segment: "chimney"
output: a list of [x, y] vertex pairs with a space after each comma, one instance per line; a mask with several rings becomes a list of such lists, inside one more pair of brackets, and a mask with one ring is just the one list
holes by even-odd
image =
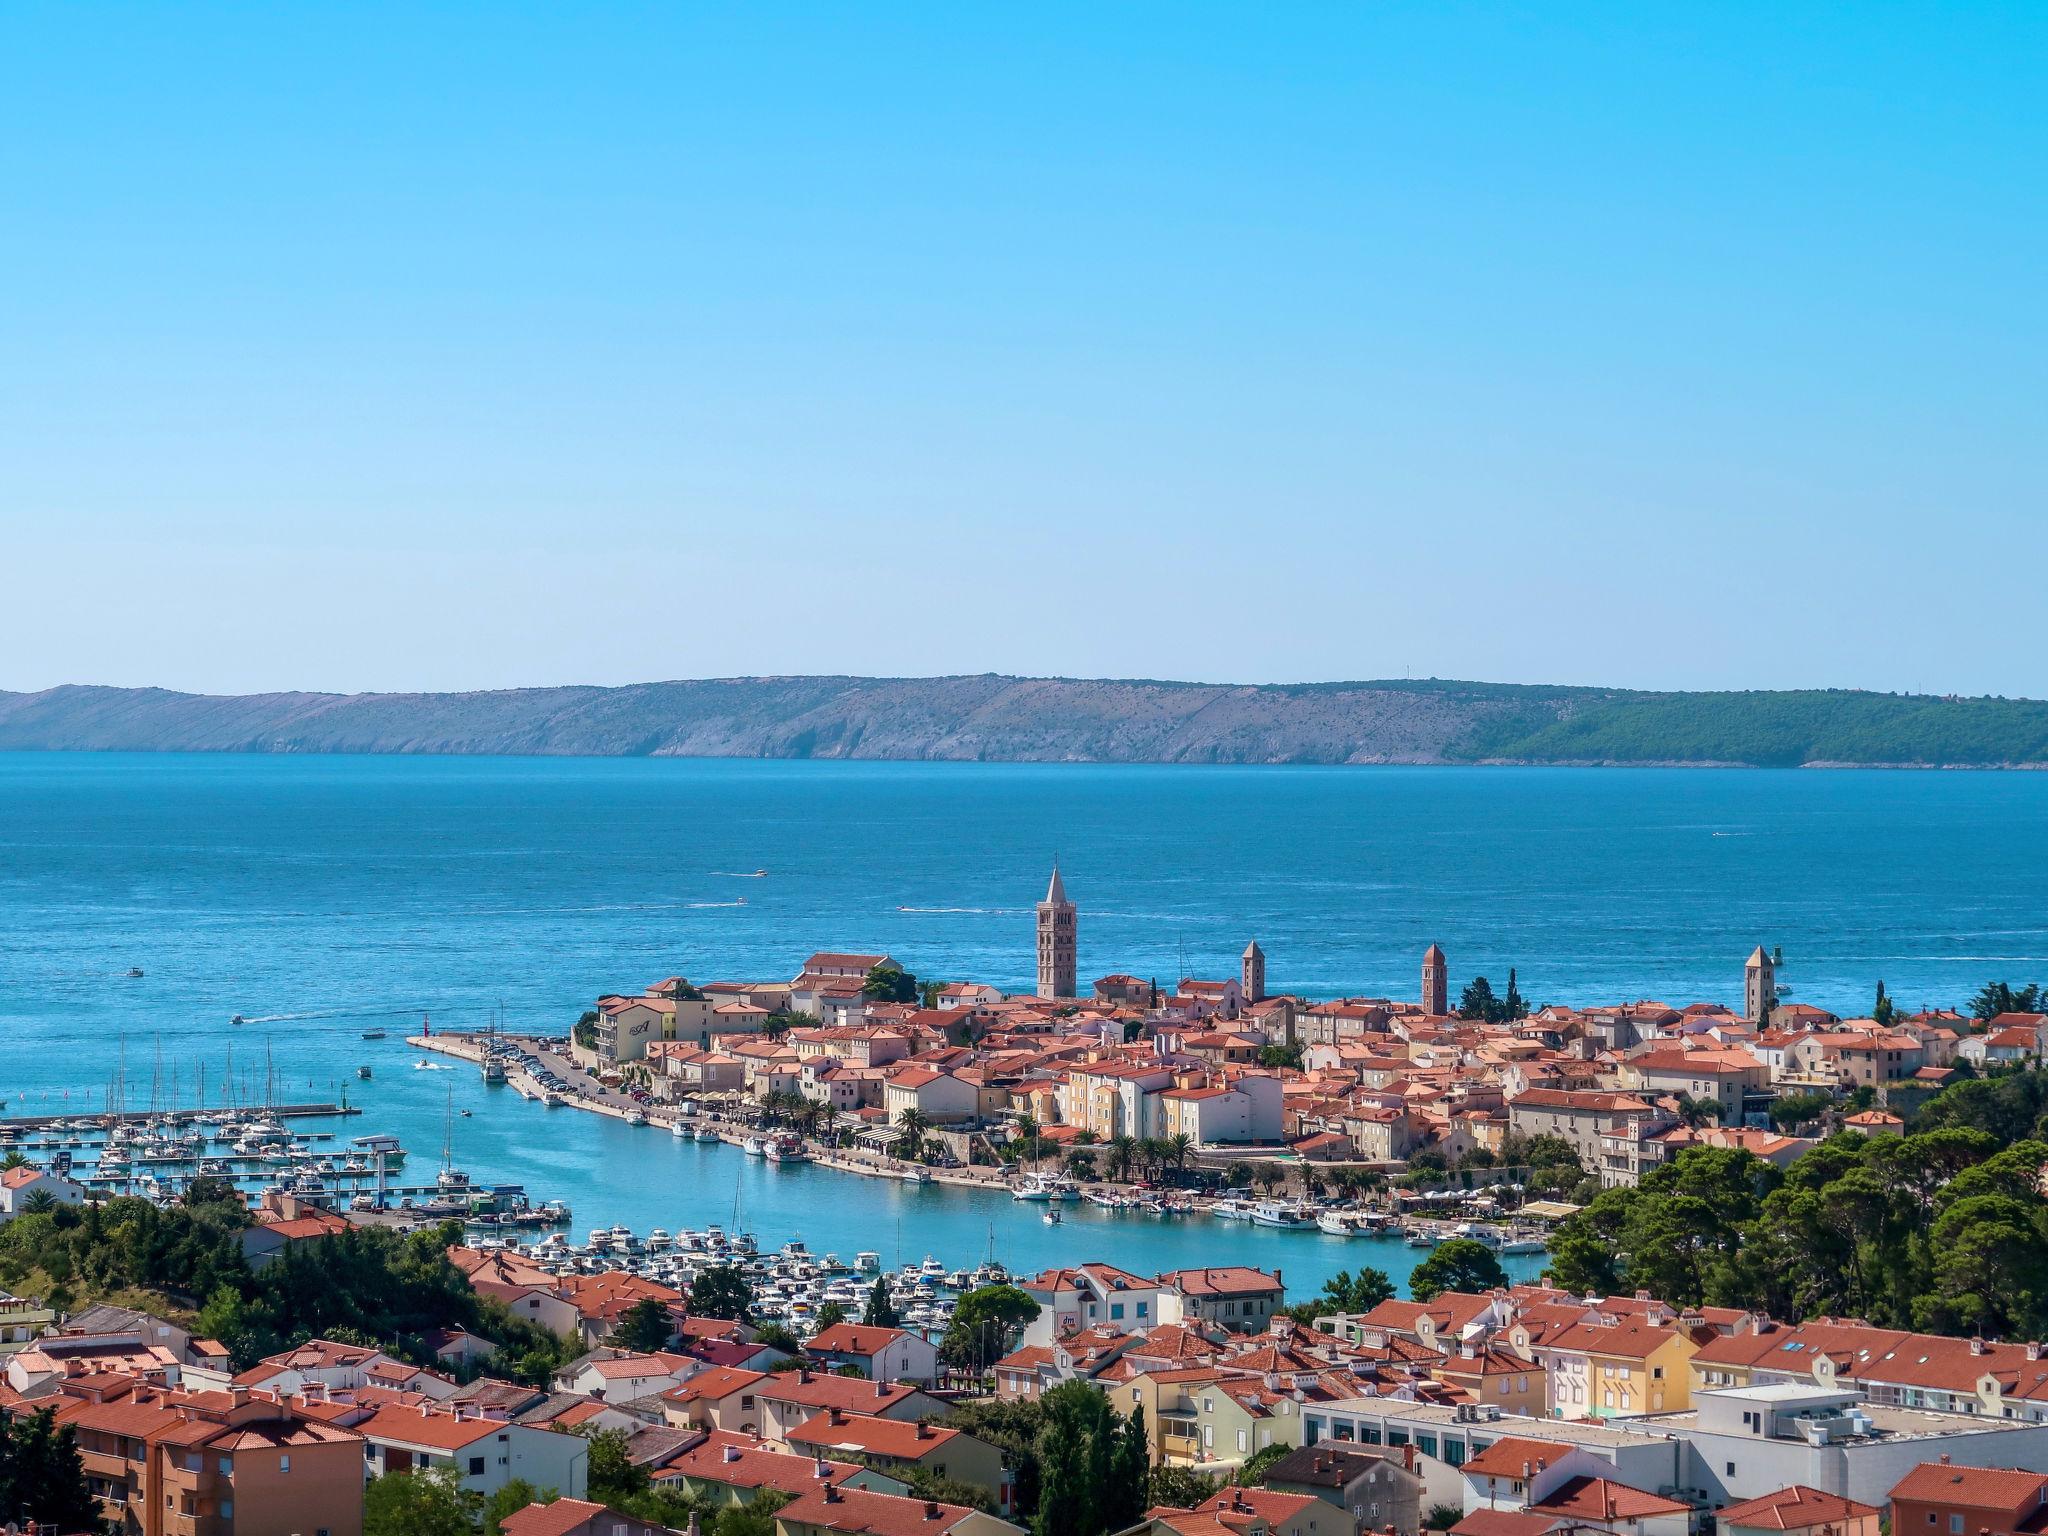
[[1985, 1352], [1985, 1340], [1980, 1336], [1972, 1336], [1969, 1342], [1969, 1348], [1971, 1356], [1982, 1356]]
[[797, 1383], [800, 1385], [808, 1385], [810, 1381], [810, 1376], [808, 1369], [800, 1366], [796, 1373]]
[[1950, 1453], [1944, 1452], [1939, 1455], [1939, 1464], [1946, 1465], [1950, 1463]]
[[244, 1406], [250, 1401], [251, 1393], [249, 1387], [236, 1385], [231, 1387], [230, 1394], [233, 1406], [238, 1408]]
[[928, 1424], [920, 1419], [915, 1426], [915, 1439], [924, 1440], [930, 1438], [930, 1430]]
[[831, 1471], [829, 1464], [821, 1457], [814, 1460], [813, 1469], [813, 1478], [822, 1481], [829, 1479]]
[[936, 1501], [926, 1500], [924, 1505], [923, 1516], [925, 1520], [935, 1521], [941, 1518], [941, 1507]]
[[841, 1496], [838, 1487], [828, 1481], [823, 1490], [823, 1498], [826, 1503], [833, 1504], [841, 1501]]
[[841, 1409], [834, 1407], [828, 1410], [828, 1423], [835, 1427], [845, 1424], [845, 1415]]

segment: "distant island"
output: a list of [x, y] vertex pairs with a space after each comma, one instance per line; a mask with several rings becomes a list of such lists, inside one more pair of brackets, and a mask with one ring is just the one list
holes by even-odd
[[1419, 764], [2048, 767], [2048, 701], [1835, 691], [1665, 692], [1428, 680], [1246, 686], [1146, 680], [1086, 680], [979, 675], [927, 678], [765, 677], [461, 693], [196, 695], [151, 688], [65, 686], [34, 693], [0, 692], [0, 750], [751, 757], [950, 761], [1259, 764]]

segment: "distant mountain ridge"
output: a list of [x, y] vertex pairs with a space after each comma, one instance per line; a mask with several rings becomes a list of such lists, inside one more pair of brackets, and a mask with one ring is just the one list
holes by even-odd
[[464, 693], [191, 695], [159, 689], [68, 685], [34, 693], [0, 693], [0, 750], [593, 755], [1067, 762], [1394, 764], [1486, 763], [2048, 767], [2048, 701], [1822, 691], [1687, 693], [1420, 680], [1261, 686], [982, 675], [921, 678], [761, 677]]

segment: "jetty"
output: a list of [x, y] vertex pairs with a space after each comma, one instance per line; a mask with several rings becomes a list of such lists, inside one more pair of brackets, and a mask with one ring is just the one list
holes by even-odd
[[[163, 1110], [96, 1111], [79, 1110], [61, 1114], [28, 1116], [14, 1115], [0, 1117], [0, 1128], [31, 1132], [90, 1123], [104, 1129], [123, 1124], [186, 1123], [201, 1116], [221, 1114], [233, 1107], [216, 1105]], [[251, 1107], [245, 1112], [280, 1119], [336, 1117], [363, 1113], [359, 1107], [332, 1103], [300, 1103]]]

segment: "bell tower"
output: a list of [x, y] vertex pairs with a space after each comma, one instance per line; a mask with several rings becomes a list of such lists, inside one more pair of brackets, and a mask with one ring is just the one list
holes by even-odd
[[1241, 961], [1240, 989], [1246, 1006], [1262, 1001], [1266, 995], [1266, 957], [1257, 942], [1253, 940], [1244, 950]]
[[1045, 898], [1037, 905], [1037, 997], [1048, 999], [1071, 999], [1077, 995], [1077, 908], [1067, 897], [1059, 869], [1055, 863]]
[[1439, 945], [1432, 943], [1423, 956], [1421, 974], [1421, 1002], [1425, 1013], [1434, 1016], [1448, 1015], [1448, 989], [1447, 958]]

